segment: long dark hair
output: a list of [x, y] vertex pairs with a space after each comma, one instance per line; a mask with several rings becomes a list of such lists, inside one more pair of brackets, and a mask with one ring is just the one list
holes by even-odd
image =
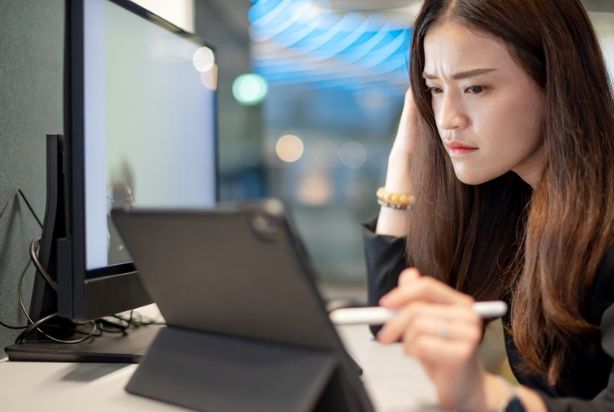
[[[591, 290], [598, 265], [614, 236], [614, 106], [608, 77], [598, 42], [587, 14], [579, 0], [426, 0], [415, 22], [410, 60], [411, 85], [423, 132], [412, 163], [413, 186], [419, 201], [410, 213], [407, 243], [411, 264], [480, 300], [509, 297], [513, 300], [510, 332], [523, 359], [525, 371], [542, 375], [554, 386], [580, 338], [598, 330], [583, 317], [582, 308]], [[545, 97], [545, 114], [542, 128], [545, 153], [545, 170], [534, 190], [511, 172], [484, 184], [469, 186], [458, 181], [439, 137], [431, 105], [431, 96], [424, 85], [424, 38], [430, 27], [450, 18], [471, 28], [491, 34], [505, 42], [512, 56], [542, 90]]]

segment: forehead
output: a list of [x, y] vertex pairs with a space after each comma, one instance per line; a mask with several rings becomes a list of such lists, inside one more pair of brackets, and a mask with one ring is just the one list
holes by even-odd
[[425, 66], [425, 72], [433, 73], [439, 71], [450, 73], [479, 67], [502, 68], [510, 64], [515, 65], [510, 53], [503, 41], [485, 32], [470, 28], [454, 20], [450, 20], [436, 25], [429, 29], [424, 40]]

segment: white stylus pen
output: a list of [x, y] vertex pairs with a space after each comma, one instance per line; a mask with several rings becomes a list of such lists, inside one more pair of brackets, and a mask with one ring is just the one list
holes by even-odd
[[[389, 309], [382, 307], [358, 307], [356, 308], [344, 308], [335, 310], [330, 313], [330, 318], [335, 325], [368, 324], [373, 325], [382, 324], [394, 317], [398, 310]], [[506, 314], [507, 310], [507, 304], [503, 301], [482, 301], [473, 304], [473, 311], [482, 318], [497, 318]]]

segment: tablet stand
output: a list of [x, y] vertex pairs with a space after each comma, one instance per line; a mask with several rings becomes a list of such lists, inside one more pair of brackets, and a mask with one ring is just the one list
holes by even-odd
[[352, 412], [374, 410], [363, 389], [357, 390], [356, 383], [350, 381], [353, 377], [360, 383], [358, 376], [353, 376], [344, 362], [343, 355], [334, 351], [212, 333], [168, 326], [161, 329], [126, 387], [128, 392], [198, 410], [231, 412], [320, 411]]

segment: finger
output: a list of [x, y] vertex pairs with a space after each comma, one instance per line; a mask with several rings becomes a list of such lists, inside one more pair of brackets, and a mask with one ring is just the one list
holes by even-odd
[[381, 330], [377, 333], [377, 338], [381, 343], [388, 344], [398, 342], [401, 338], [409, 323], [413, 315], [412, 315], [409, 307], [402, 310], [392, 319], [385, 323]]
[[467, 341], [451, 341], [445, 340], [429, 335], [423, 335], [414, 339], [411, 345], [404, 345], [404, 349], [406, 354], [413, 357], [430, 366], [441, 365], [457, 365], [465, 362], [475, 354], [477, 346], [473, 345]]
[[423, 334], [428, 334], [438, 336], [445, 339], [459, 339], [481, 337], [482, 321], [479, 316], [472, 311], [462, 306], [440, 305], [421, 305], [415, 304], [408, 311], [410, 320], [407, 325], [407, 329], [413, 331], [414, 335]]
[[408, 118], [410, 122], [417, 120], [418, 115], [417, 108], [411, 88], [406, 91], [404, 102], [403, 114]]
[[399, 276], [398, 285], [400, 285], [407, 284], [416, 280], [421, 277], [421, 275], [418, 269], [414, 268], [409, 268], [404, 270], [403, 270]]
[[418, 112], [411, 89], [408, 89], [405, 94], [405, 98], [397, 133], [393, 146], [393, 152], [396, 152], [409, 154], [413, 153], [415, 143], [414, 140], [414, 135], [418, 121]]
[[406, 347], [413, 345], [423, 336], [429, 336], [448, 341], [464, 341], [474, 346], [478, 347], [481, 336], [481, 327], [472, 322], [464, 322], [460, 321], [454, 322], [439, 318], [432, 318], [422, 317], [420, 318], [414, 318], [409, 324], [403, 335], [403, 340]]
[[[409, 88], [406, 93], [402, 115], [402, 123], [404, 123], [405, 127], [410, 126], [417, 127], [419, 120], [419, 115], [416, 103], [414, 97], [413, 92]], [[408, 149], [413, 152], [415, 142], [412, 138], [408, 143]]]
[[381, 298], [379, 302], [381, 306], [392, 308], [397, 308], [408, 304], [414, 302], [422, 301], [443, 304], [455, 304], [465, 306], [469, 306], [475, 301], [471, 297], [455, 290], [449, 286], [429, 276], [423, 276], [413, 280], [405, 282]]
[[411, 328], [413, 323], [418, 321], [423, 322], [445, 322], [450, 324], [465, 323], [481, 329], [481, 319], [471, 310], [463, 306], [443, 305], [438, 305], [427, 303], [413, 303], [403, 309], [392, 319], [385, 324], [378, 334], [378, 340], [383, 343], [389, 343], [398, 342], [406, 331]]

